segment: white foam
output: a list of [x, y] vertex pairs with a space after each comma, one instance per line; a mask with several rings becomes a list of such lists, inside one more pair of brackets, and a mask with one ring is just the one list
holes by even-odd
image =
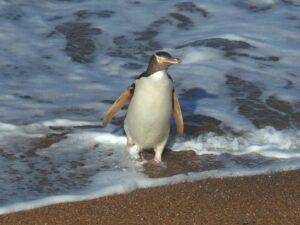
[[43, 122], [42, 124], [49, 127], [49, 126], [53, 126], [56, 127], [54, 126], [64, 127], [81, 126], [91, 125], [95, 125], [95, 123], [93, 123], [85, 121], [75, 121], [64, 119], [53, 119], [55, 120], [47, 121]]
[[174, 143], [172, 147], [173, 150], [180, 151], [188, 149], [193, 150], [199, 155], [208, 154], [216, 154], [229, 153], [235, 155], [240, 155], [252, 153], [257, 153], [263, 156], [273, 158], [284, 158], [282, 159], [291, 158], [300, 158], [300, 134], [298, 130], [293, 130], [277, 131], [271, 127], [266, 127], [266, 128], [257, 130], [253, 130], [249, 132], [245, 132], [243, 135], [238, 137], [229, 135], [222, 136], [212, 133], [205, 134], [195, 138], [185, 141], [179, 141]]
[[212, 170], [199, 173], [189, 173], [186, 175], [182, 174], [173, 176], [168, 178], [163, 178], [151, 179], [144, 176], [140, 173], [130, 172], [114, 172], [102, 173], [94, 178], [93, 184], [87, 189], [83, 190], [79, 193], [71, 195], [65, 195], [53, 196], [33, 201], [8, 205], [4, 207], [0, 207], [0, 215], [2, 214], [31, 209], [53, 204], [78, 201], [87, 200], [109, 195], [125, 193], [132, 191], [138, 188], [146, 188], [162, 186], [162, 185], [175, 184], [181, 182], [189, 182], [202, 179], [213, 178], [247, 176], [266, 173], [287, 170], [292, 170], [298, 168], [300, 165], [299, 161], [298, 161], [288, 165], [284, 164], [275, 167], [271, 166], [268, 166], [264, 168], [250, 169], [238, 169]]

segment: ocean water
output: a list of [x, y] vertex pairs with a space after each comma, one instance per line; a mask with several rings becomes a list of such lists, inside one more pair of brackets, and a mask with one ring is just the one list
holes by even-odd
[[[131, 191], [135, 189], [215, 177], [239, 176], [300, 168], [300, 0], [215, 0], [211, 1], [147, 0], [108, 1], [96, 0], [26, 0], [0, 0], [0, 209], [0, 214], [43, 206], [60, 202], [75, 201]], [[171, 67], [170, 72], [183, 110], [186, 133], [184, 137], [176, 137], [174, 120], [172, 133], [163, 159], [167, 167], [154, 166], [151, 162], [152, 151], [145, 151], [141, 160], [132, 159], [126, 148], [126, 139], [123, 132], [122, 123], [127, 108], [121, 110], [107, 127], [101, 128], [101, 118], [114, 100], [146, 67], [150, 55], [158, 50], [165, 50], [182, 59], [184, 63]]]

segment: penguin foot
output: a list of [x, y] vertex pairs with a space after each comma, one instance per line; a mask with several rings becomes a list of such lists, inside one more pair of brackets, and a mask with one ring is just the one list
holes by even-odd
[[161, 157], [159, 157], [155, 156], [152, 161], [153, 164], [159, 166], [163, 168], [167, 168], [166, 164], [161, 160]]
[[128, 136], [127, 137], [127, 146], [128, 148], [134, 146], [134, 143], [132, 138]]

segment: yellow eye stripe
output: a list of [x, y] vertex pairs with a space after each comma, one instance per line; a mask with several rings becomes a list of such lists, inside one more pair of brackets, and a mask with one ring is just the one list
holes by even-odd
[[158, 56], [155, 54], [156, 59], [159, 64], [160, 64], [164, 62], [165, 62], [165, 58], [163, 57]]

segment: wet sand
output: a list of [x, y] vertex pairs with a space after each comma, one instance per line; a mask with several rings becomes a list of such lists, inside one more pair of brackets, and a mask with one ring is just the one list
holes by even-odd
[[242, 225], [275, 224], [293, 225], [300, 224], [300, 169], [295, 171], [281, 172], [269, 174], [244, 177], [216, 179], [210, 179], [194, 182], [171, 185], [154, 188], [142, 189], [126, 194], [104, 197], [93, 200], [78, 202], [53, 205], [32, 210], [3, 215], [0, 215], [0, 225], [79, 225], [118, 224], [127, 225], [160, 224], [173, 225], [180, 224], [184, 225], [197, 224], [213, 225], [220, 224]]

